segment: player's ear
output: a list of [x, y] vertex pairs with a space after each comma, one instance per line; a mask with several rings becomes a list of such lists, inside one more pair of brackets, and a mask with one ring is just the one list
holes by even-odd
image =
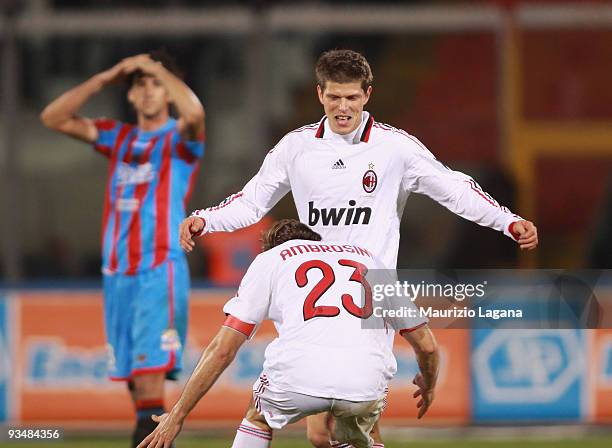
[[133, 84], [128, 90], [127, 94], [127, 98], [130, 104], [133, 106], [135, 101], [135, 95], [133, 89]]
[[317, 88], [317, 92], [320, 103], [323, 104], [323, 89], [318, 83], [316, 87]]
[[166, 102], [169, 107], [173, 105], [174, 105], [174, 103], [170, 95], [170, 94], [166, 88], [164, 88], [164, 97]]
[[364, 106], [369, 101], [372, 90], [372, 86], [368, 86], [367, 90], [365, 92], [365, 99]]

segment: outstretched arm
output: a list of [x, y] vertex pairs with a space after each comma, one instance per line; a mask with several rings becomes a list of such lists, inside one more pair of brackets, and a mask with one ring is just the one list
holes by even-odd
[[159, 424], [155, 431], [145, 438], [138, 448], [151, 447], [169, 447], [180, 431], [184, 420], [187, 415], [212, 386], [221, 374], [233, 360], [240, 347], [253, 333], [257, 324], [262, 322], [267, 316], [271, 297], [271, 270], [269, 259], [263, 254], [259, 254], [250, 266], [241, 282], [238, 294], [225, 304], [223, 311], [227, 316], [223, 326], [206, 349], [186, 385], [179, 399], [170, 412], [160, 417], [153, 417]]
[[427, 325], [424, 325], [413, 331], [405, 331], [400, 332], [403, 338], [409, 342], [415, 351], [420, 371], [415, 377], [413, 383], [419, 388], [412, 397], [416, 398], [420, 396], [421, 398], [417, 405], [419, 409], [418, 418], [422, 418], [428, 410], [432, 403], [434, 398], [434, 391], [437, 379], [439, 368], [439, 354], [435, 337]]
[[244, 187], [241, 191], [230, 196], [216, 206], [194, 211], [192, 215], [181, 223], [179, 231], [179, 240], [184, 250], [190, 252], [194, 245], [193, 238], [208, 232], [227, 231], [234, 231], [256, 223], [290, 190], [290, 185], [286, 153], [291, 150], [290, 145], [284, 138], [266, 157], [259, 171]]
[[227, 198], [217, 206], [195, 211], [190, 216], [183, 220], [179, 227], [179, 243], [186, 252], [191, 252], [195, 246], [193, 238], [201, 236], [205, 233], [221, 231], [235, 231], [257, 223], [278, 201], [286, 192], [281, 190], [276, 199], [275, 194], [263, 203], [254, 201], [257, 196], [260, 200], [262, 195], [258, 195], [252, 190], [256, 187], [252, 184], [257, 182], [257, 175], [246, 185], [244, 190]]
[[507, 208], [502, 206], [479, 186], [470, 176], [450, 169], [441, 163], [427, 150], [417, 150], [410, 159], [407, 171], [404, 177], [405, 189], [427, 195], [454, 213], [479, 225], [489, 227], [502, 232], [513, 239], [519, 244], [521, 249], [531, 250], [537, 247], [538, 241], [537, 229], [534, 224], [513, 213]]
[[204, 135], [204, 118], [205, 114], [203, 106], [193, 91], [180, 79], [167, 69], [159, 62], [152, 60], [148, 54], [142, 54], [132, 57], [128, 63], [127, 69], [130, 73], [139, 70], [143, 73], [153, 76], [160, 81], [167, 90], [171, 101], [175, 106], [179, 116], [177, 125], [182, 138], [188, 141], [201, 140]]
[[209, 390], [226, 368], [230, 365], [239, 349], [247, 338], [244, 334], [226, 327], [222, 327], [202, 355], [194, 371], [185, 386], [179, 399], [170, 412], [161, 416], [153, 417], [159, 423], [155, 430], [150, 434], [139, 444], [137, 448], [152, 447], [169, 447], [180, 432], [185, 418], [198, 402]]
[[94, 143], [98, 137], [98, 131], [92, 119], [79, 116], [78, 112], [87, 100], [106, 86], [112, 83], [119, 82], [126, 74], [126, 62], [129, 58], [122, 61], [111, 68], [95, 75], [81, 84], [69, 90], [47, 105], [40, 116], [42, 123], [47, 127], [51, 129], [89, 143]]

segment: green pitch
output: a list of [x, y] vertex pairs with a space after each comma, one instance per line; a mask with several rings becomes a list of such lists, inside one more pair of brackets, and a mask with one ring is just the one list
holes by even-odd
[[[385, 448], [514, 448], [518, 447], [523, 448], [606, 448], [612, 447], [612, 437], [607, 438], [594, 438], [570, 440], [553, 440], [539, 441], [533, 440], [487, 441], [468, 440], [460, 441], [433, 441], [429, 442], [421, 441], [386, 441]], [[68, 438], [58, 443], [42, 442], [37, 443], [21, 442], [0, 442], [0, 448], [42, 448], [46, 446], [50, 448], [54, 447], [71, 448], [129, 448], [127, 438], [119, 438], [90, 439], [86, 438]], [[221, 439], [185, 437], [180, 439], [176, 448], [230, 448], [232, 438]], [[272, 448], [311, 448], [309, 444], [303, 440], [282, 438], [278, 437], [272, 444]]]

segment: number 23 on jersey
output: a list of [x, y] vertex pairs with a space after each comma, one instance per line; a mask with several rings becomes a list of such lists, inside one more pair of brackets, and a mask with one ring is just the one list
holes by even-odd
[[[335, 283], [336, 279], [333, 267], [329, 264], [321, 260], [310, 260], [301, 264], [297, 269], [295, 273], [295, 279], [298, 286], [302, 288], [308, 285], [308, 279], [307, 275], [310, 270], [315, 269], [320, 270], [323, 276], [312, 289], [308, 294], [305, 300], [303, 308], [303, 313], [304, 321], [317, 317], [334, 317], [340, 314], [340, 307], [328, 305], [316, 305], [316, 303], [328, 290]], [[365, 278], [368, 269], [364, 264], [348, 259], [342, 259], [337, 262], [339, 266], [349, 269], [353, 271], [348, 281], [360, 282], [364, 290], [364, 303], [361, 307], [356, 304], [353, 297], [347, 293], [341, 294], [341, 302], [346, 311], [358, 318], [362, 319], [366, 319], [371, 316], [373, 311], [371, 287]]]

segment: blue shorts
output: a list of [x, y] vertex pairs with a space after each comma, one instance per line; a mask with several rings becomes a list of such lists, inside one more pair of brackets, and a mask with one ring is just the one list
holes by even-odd
[[105, 326], [109, 352], [109, 375], [112, 380], [129, 380], [135, 375], [147, 373], [165, 372], [168, 379], [175, 379], [182, 366], [182, 354], [185, 343], [188, 313], [189, 271], [185, 257], [178, 260], [168, 260], [156, 268], [134, 275], [124, 275], [116, 274], [103, 276]]

